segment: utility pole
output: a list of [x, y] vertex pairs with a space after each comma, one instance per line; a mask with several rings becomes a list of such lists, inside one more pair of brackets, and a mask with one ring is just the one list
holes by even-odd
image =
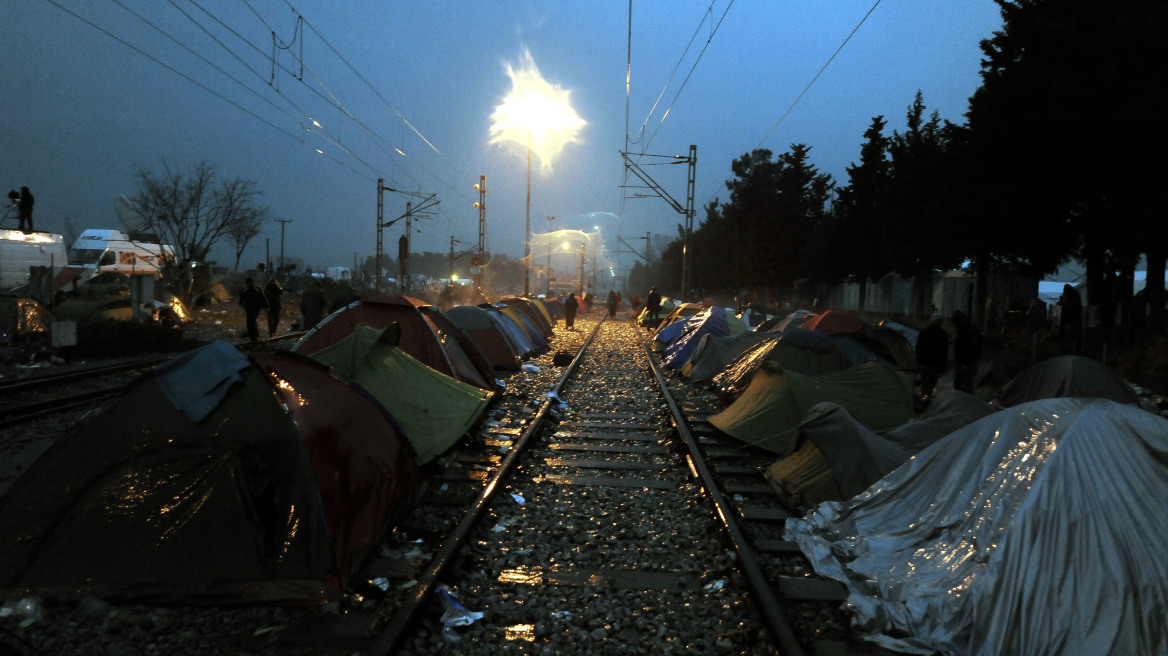
[[552, 248], [551, 239], [551, 225], [555, 218], [554, 216], [547, 216], [549, 226], [547, 240], [547, 262], [545, 275], [547, 286], [545, 293], [545, 298], [551, 298], [550, 289], [551, 276], [550, 257]]
[[[408, 262], [413, 213], [419, 213], [439, 203], [435, 198], [436, 194], [425, 196], [419, 193], [401, 191], [385, 186], [382, 178], [378, 178], [378, 184], [376, 246], [375, 265], [377, 269], [377, 281], [375, 288], [378, 294], [381, 290], [381, 265], [383, 249], [383, 229], [391, 226], [402, 218], [406, 218], [406, 227], [404, 235], [399, 241], [399, 257], [403, 279], [402, 291], [406, 292], [409, 288], [408, 271]], [[417, 209], [412, 209], [412, 202], [407, 202], [407, 209], [406, 213], [388, 222], [384, 220], [383, 191], [388, 191], [423, 198]]]
[[453, 287], [455, 279], [455, 254], [454, 252], [455, 244], [458, 243], [452, 234], [450, 237], [450, 249], [449, 253], [450, 273], [449, 284]]
[[[669, 163], [688, 163], [686, 206], [683, 206], [675, 200], [636, 163], [631, 160], [629, 152], [621, 152], [626, 164], [626, 168], [634, 173], [656, 195], [667, 201], [673, 209], [684, 216], [681, 296], [685, 299], [689, 294], [690, 276], [689, 247], [690, 238], [693, 230], [695, 181], [696, 177], [696, 145], [689, 145], [689, 156], [638, 155], [642, 157], [666, 157], [675, 161]], [[637, 197], [647, 197], [647, 195], [638, 195]]]
[[582, 299], [584, 295], [585, 263], [586, 243], [581, 243], [579, 273], [579, 294]]
[[529, 297], [530, 267], [530, 237], [531, 233], [530, 220], [531, 188], [531, 136], [529, 132], [528, 138], [527, 159], [527, 184], [526, 207], [525, 241], [524, 262], [524, 271], [525, 275], [524, 284], [524, 297]]
[[[399, 256], [400, 278], [399, 286], [402, 290], [402, 294], [407, 294], [410, 290], [409, 267], [409, 260], [411, 243], [412, 215], [412, 202], [408, 201], [406, 211], [404, 215], [406, 223], [403, 235], [403, 241], [399, 243]], [[404, 249], [400, 247], [404, 245]]]
[[486, 175], [481, 175], [479, 184], [474, 186], [479, 192], [479, 201], [474, 205], [479, 211], [479, 226], [477, 250], [477, 257], [472, 260], [472, 265], [474, 273], [474, 282], [475, 288], [474, 293], [480, 292], [482, 285], [482, 271], [481, 267], [486, 263], [483, 260], [484, 256], [485, 240], [486, 210]]
[[280, 258], [279, 260], [278, 275], [283, 275], [284, 267], [284, 254], [285, 232], [285, 225], [293, 221], [289, 219], [276, 219], [276, 222], [281, 224]]

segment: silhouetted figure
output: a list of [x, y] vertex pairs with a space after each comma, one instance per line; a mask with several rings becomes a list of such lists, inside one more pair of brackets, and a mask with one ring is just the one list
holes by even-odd
[[274, 336], [277, 332], [281, 309], [281, 297], [284, 292], [284, 290], [277, 278], [273, 277], [264, 287], [264, 291], [268, 304], [267, 318], [269, 334], [270, 337]]
[[974, 386], [974, 381], [981, 355], [981, 337], [979, 329], [973, 325], [969, 317], [959, 310], [952, 315], [952, 320], [956, 328], [956, 336], [954, 340], [954, 354], [955, 366], [954, 389], [973, 394]]
[[619, 302], [615, 290], [610, 290], [607, 297], [607, 309], [609, 318], [614, 318], [618, 307]]
[[649, 292], [646, 299], [646, 303], [647, 319], [651, 327], [656, 327], [659, 322], [659, 313], [661, 309], [661, 296], [656, 287], [654, 285]]
[[32, 216], [35, 199], [26, 185], [21, 188], [19, 199], [17, 202], [19, 219], [19, 229], [26, 233], [33, 231], [33, 221]]
[[574, 322], [579, 306], [579, 302], [574, 293], [570, 293], [566, 300], [564, 301], [565, 319], [565, 325], [568, 330], [574, 330]]
[[322, 320], [327, 303], [320, 281], [314, 278], [301, 295], [301, 312], [303, 319], [302, 330], [311, 330]]
[[948, 361], [949, 337], [943, 326], [943, 315], [935, 313], [930, 324], [919, 333], [915, 348], [915, 353], [921, 376], [921, 390], [922, 400], [931, 399], [939, 377], [946, 368]]
[[1058, 303], [1061, 307], [1059, 327], [1059, 338], [1062, 339], [1069, 328], [1069, 332], [1074, 342], [1074, 349], [1077, 353], [1081, 348], [1082, 304], [1081, 297], [1078, 291], [1071, 284], [1065, 284]]
[[338, 288], [329, 307], [330, 314], [347, 306], [352, 303], [360, 300], [360, 296], [355, 291], [347, 281], [342, 281], [338, 284]]
[[257, 320], [261, 309], [268, 308], [268, 303], [263, 290], [255, 284], [251, 277], [247, 277], [244, 282], [244, 286], [239, 295], [239, 302], [245, 313], [247, 334], [250, 342], [254, 344], [259, 339], [259, 331]]

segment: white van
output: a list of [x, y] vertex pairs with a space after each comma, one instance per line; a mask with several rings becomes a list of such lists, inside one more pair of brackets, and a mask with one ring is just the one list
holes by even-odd
[[174, 259], [174, 249], [170, 246], [135, 240], [120, 231], [104, 229], [86, 229], [77, 239], [70, 250], [70, 264], [87, 268], [89, 274], [81, 277], [87, 279], [102, 273], [112, 271], [130, 275], [156, 275], [165, 263]]
[[0, 290], [7, 290], [26, 284], [30, 278], [30, 267], [36, 266], [51, 267], [54, 278], [67, 264], [67, 255], [62, 235], [44, 232], [25, 233], [18, 230], [0, 229]]

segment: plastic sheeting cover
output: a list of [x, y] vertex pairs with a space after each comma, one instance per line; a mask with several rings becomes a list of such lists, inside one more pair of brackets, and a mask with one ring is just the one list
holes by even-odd
[[1032, 402], [991, 415], [947, 436], [848, 502], [826, 502], [802, 519], [787, 520], [786, 539], [797, 540], [817, 572], [847, 584], [855, 624], [882, 646], [905, 652], [984, 655], [1015, 654], [1166, 654], [1168, 643], [1163, 609], [1168, 602], [1168, 514], [1162, 501], [1168, 494], [1168, 421], [1134, 407], [1103, 400], [1061, 398]]

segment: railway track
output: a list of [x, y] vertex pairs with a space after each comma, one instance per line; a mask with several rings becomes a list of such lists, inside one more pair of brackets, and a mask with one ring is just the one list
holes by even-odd
[[[236, 613], [224, 625], [228, 643], [258, 654], [586, 653], [865, 654], [888, 653], [852, 639], [841, 611], [842, 586], [815, 578], [797, 548], [781, 539], [786, 513], [760, 471], [775, 458], [719, 436], [705, 418], [721, 408], [662, 371], [646, 339], [632, 323], [584, 319], [576, 324], [589, 332], [558, 332], [553, 348], [574, 354], [571, 366], [555, 367], [549, 352], [514, 376], [478, 433], [428, 468], [428, 483], [411, 515], [398, 526], [341, 598], [322, 608], [279, 610], [251, 615]], [[218, 617], [216, 609], [188, 609], [191, 617]]]
[[[643, 335], [627, 321], [598, 323], [552, 391], [524, 428], [502, 428], [482, 442], [482, 452], [457, 453], [435, 479], [436, 493], [422, 500], [421, 512], [430, 522], [407, 521], [398, 531], [402, 552], [430, 555], [417, 567], [401, 567], [401, 559], [372, 566], [369, 589], [404, 591], [396, 601], [382, 606], [379, 617], [341, 641], [373, 654], [424, 653], [456, 646], [460, 652], [508, 650], [553, 653], [688, 653], [874, 654], [882, 651], [852, 640], [839, 607], [845, 596], [841, 585], [814, 578], [796, 545], [780, 539], [786, 513], [762, 476], [761, 468], [774, 457], [721, 439], [704, 418], [718, 408], [677, 398]], [[436, 534], [432, 520], [469, 488], [479, 493], [448, 533]], [[375, 637], [363, 644], [357, 633]]]

